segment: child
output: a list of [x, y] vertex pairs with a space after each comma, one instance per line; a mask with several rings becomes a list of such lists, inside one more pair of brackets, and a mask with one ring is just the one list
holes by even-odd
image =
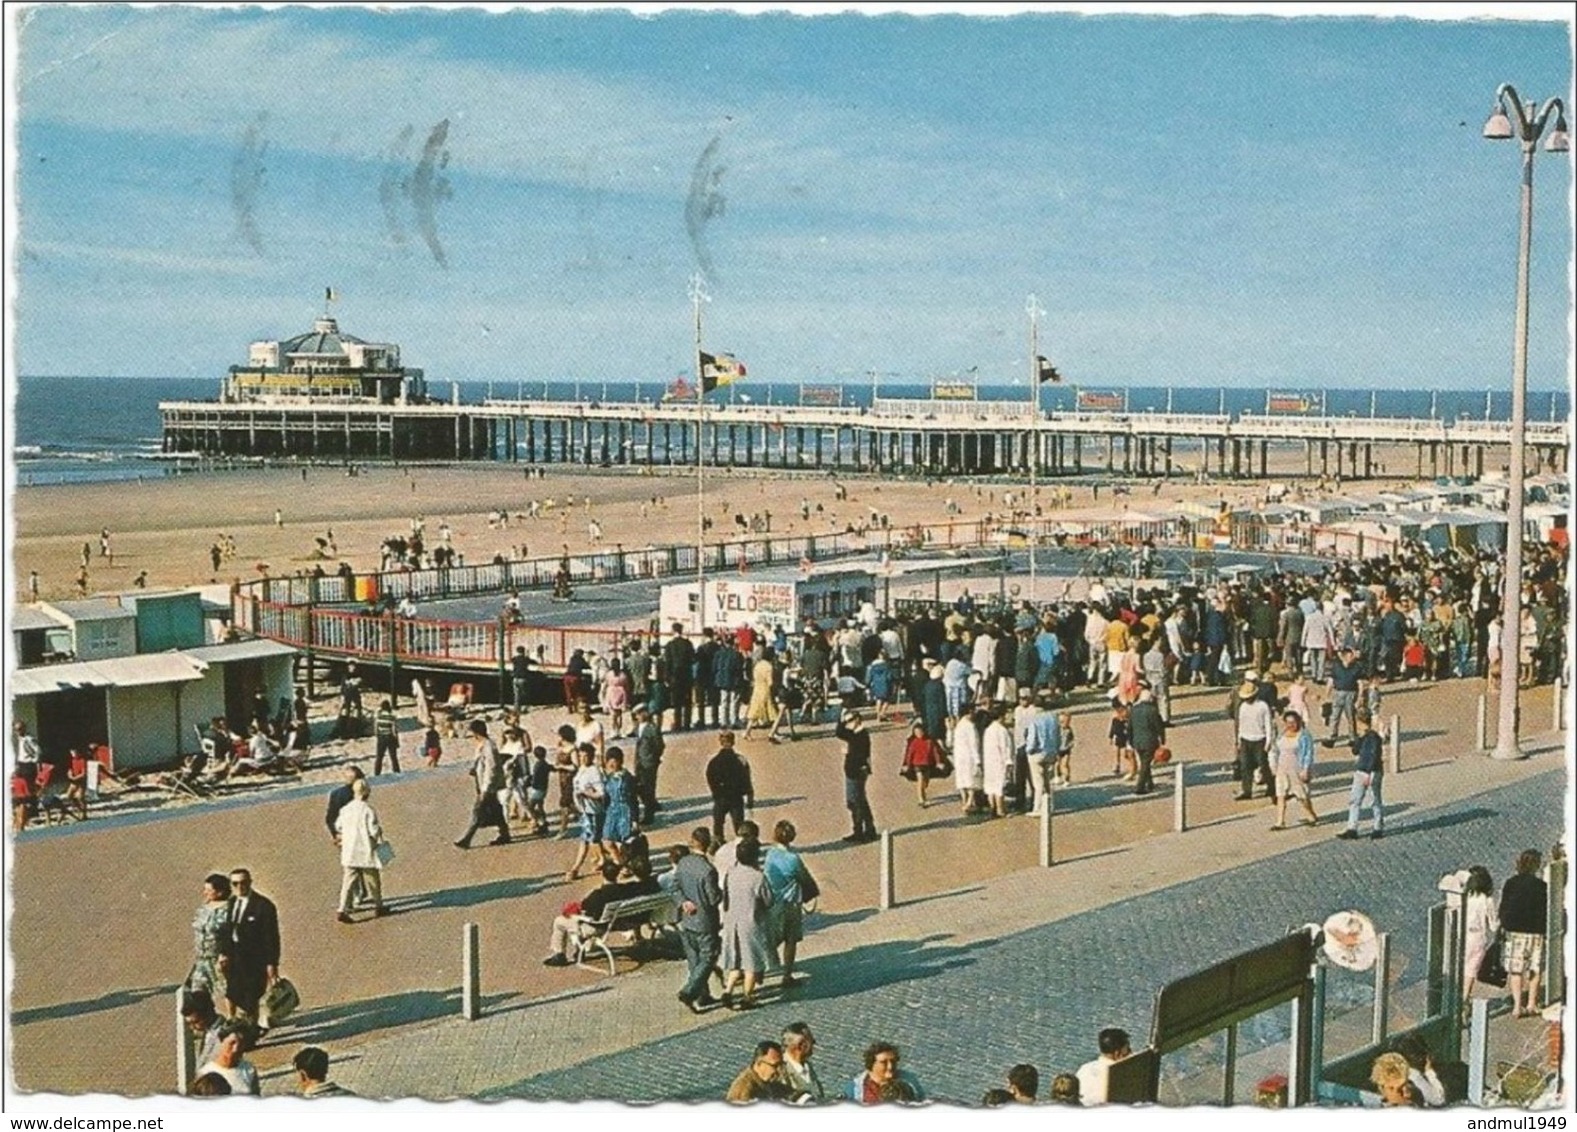
[[87, 821], [87, 803], [88, 759], [78, 748], [72, 748], [70, 752], [65, 799], [67, 807], [76, 809], [79, 821]]
[[559, 788], [558, 808], [559, 812], [559, 826], [555, 840], [566, 840], [576, 819], [576, 811], [573, 782], [578, 766], [575, 729], [569, 723], [560, 727], [558, 731], [559, 742], [553, 769], [558, 778]]
[[526, 786], [529, 769], [529, 748], [522, 732], [514, 727], [505, 730], [499, 753], [504, 762], [505, 786], [499, 793], [500, 802], [509, 820], [522, 820], [526, 815]]
[[1129, 707], [1119, 702], [1114, 702], [1112, 717], [1109, 726], [1109, 737], [1114, 754], [1114, 764], [1113, 776], [1133, 781], [1137, 778], [1135, 755], [1130, 742]]
[[1308, 689], [1301, 675], [1295, 675], [1287, 691], [1285, 710], [1296, 712], [1301, 719], [1308, 720], [1311, 716], [1307, 701], [1307, 693]]
[[11, 797], [13, 809], [13, 832], [18, 833], [25, 829], [28, 821], [35, 813], [35, 785], [33, 777], [21, 765], [17, 765], [13, 770], [11, 777]]
[[1417, 683], [1424, 674], [1427, 652], [1418, 636], [1411, 634], [1407, 636], [1402, 655], [1403, 667], [1403, 676], [1411, 683]]
[[911, 728], [911, 734], [906, 744], [900, 775], [916, 783], [918, 803], [922, 809], [928, 806], [928, 787], [930, 779], [943, 777], [947, 774], [945, 752], [938, 741], [927, 736], [923, 721], [915, 720]]
[[1071, 785], [1071, 760], [1074, 748], [1075, 736], [1072, 713], [1065, 711], [1058, 714], [1060, 738], [1056, 759], [1053, 781], [1055, 785]]
[[875, 706], [875, 721], [879, 723], [883, 722], [892, 703], [894, 682], [891, 667], [884, 656], [879, 655], [868, 667], [866, 674], [866, 684], [868, 693]]
[[539, 745], [534, 748], [527, 786], [527, 815], [531, 822], [533, 834], [545, 835], [548, 827], [545, 811], [545, 797], [553, 775], [553, 766], [548, 762], [546, 748]]
[[424, 740], [424, 748], [427, 767], [432, 768], [437, 766], [440, 760], [442, 752], [440, 735], [435, 721], [429, 721]]

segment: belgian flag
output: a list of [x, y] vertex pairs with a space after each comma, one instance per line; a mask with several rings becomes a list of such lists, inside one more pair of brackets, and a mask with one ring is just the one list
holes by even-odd
[[746, 366], [732, 355], [726, 353], [717, 355], [701, 352], [700, 357], [703, 394], [708, 393], [722, 385], [728, 385], [746, 376]]
[[1053, 383], [1061, 383], [1063, 377], [1046, 357], [1037, 355], [1036, 359], [1037, 367], [1038, 382], [1042, 384], [1049, 381]]

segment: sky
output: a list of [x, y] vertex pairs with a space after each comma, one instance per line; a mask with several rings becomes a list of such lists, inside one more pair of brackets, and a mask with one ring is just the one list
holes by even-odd
[[[1040, 300], [1040, 347], [1072, 384], [1501, 389], [1511, 380], [1520, 164], [1515, 144], [1480, 138], [1498, 84], [1510, 80], [1527, 99], [1571, 94], [1570, 27], [1555, 22], [1024, 13], [1012, 17], [589, 12], [105, 7], [12, 9], [15, 192], [13, 373], [215, 377], [245, 359], [247, 342], [306, 331], [331, 285], [345, 332], [394, 343], [433, 380], [669, 380], [693, 363], [692, 275], [705, 274], [705, 348], [739, 355], [754, 380], [922, 380], [976, 369], [982, 384], [1023, 383], [1030, 358], [1026, 296]], [[1536, 161], [1530, 384], [1555, 389], [1570, 380], [1570, 163], [1541, 150]]]

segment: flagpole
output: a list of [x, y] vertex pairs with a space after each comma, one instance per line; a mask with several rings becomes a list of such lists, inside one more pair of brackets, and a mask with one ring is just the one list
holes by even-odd
[[1031, 448], [1029, 463], [1030, 500], [1028, 509], [1029, 583], [1030, 601], [1034, 602], [1037, 597], [1036, 581], [1037, 577], [1036, 555], [1037, 541], [1037, 466], [1040, 453], [1039, 438], [1039, 391], [1041, 378], [1038, 345], [1038, 318], [1044, 313], [1035, 294], [1031, 293], [1026, 300], [1025, 310], [1029, 318], [1030, 345], [1029, 356], [1029, 390], [1031, 414], [1029, 441]]
[[689, 292], [694, 312], [694, 336], [696, 371], [697, 438], [696, 443], [697, 499], [697, 632], [704, 630], [706, 613], [705, 596], [704, 547], [704, 447], [703, 441], [705, 376], [702, 355], [702, 333], [701, 304], [711, 300], [705, 289], [703, 276], [698, 273], [691, 278]]

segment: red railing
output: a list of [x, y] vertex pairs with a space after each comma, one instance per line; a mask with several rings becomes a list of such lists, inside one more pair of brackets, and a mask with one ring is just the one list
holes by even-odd
[[[320, 654], [497, 671], [520, 646], [540, 665], [556, 668], [566, 665], [574, 650], [608, 652], [633, 639], [644, 641], [647, 632], [412, 618], [317, 606], [354, 600], [356, 578], [265, 578], [239, 586], [234, 596], [235, 623], [250, 632]], [[1137, 545], [1148, 540], [1158, 546], [1192, 548], [1213, 546], [1222, 528], [1216, 519], [1136, 516], [1131, 519], [948, 522], [849, 534], [726, 541], [707, 548], [708, 566], [717, 571], [736, 569], [742, 557], [749, 566], [824, 559], [875, 551], [986, 547], [1026, 536], [1043, 545], [1060, 531], [1076, 544]], [[432, 598], [547, 587], [560, 567], [559, 559], [536, 559], [447, 569], [385, 571], [372, 576], [378, 596]], [[1395, 541], [1321, 527], [1234, 522], [1225, 529], [1230, 547], [1264, 552], [1371, 556], [1394, 550]], [[696, 548], [684, 546], [570, 556], [572, 584], [694, 575]]]

